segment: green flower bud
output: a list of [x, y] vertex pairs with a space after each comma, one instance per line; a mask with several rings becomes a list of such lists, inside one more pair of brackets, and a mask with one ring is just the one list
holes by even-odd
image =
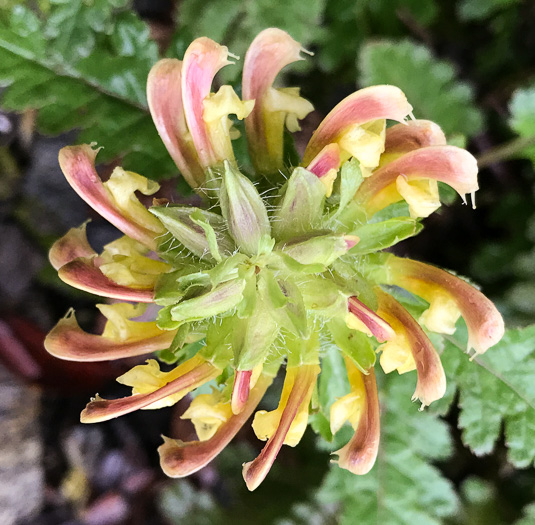
[[171, 309], [171, 317], [174, 321], [181, 322], [188, 322], [207, 318], [224, 313], [236, 307], [243, 300], [243, 293], [246, 283], [246, 279], [237, 279], [225, 282], [217, 286], [208, 292], [194, 298], [182, 301]]
[[198, 257], [205, 257], [219, 261], [234, 251], [234, 244], [228, 235], [224, 231], [226, 227], [224, 218], [212, 212], [191, 207], [170, 205], [149, 208], [152, 213], [157, 216], [171, 234], [192, 253]]
[[238, 169], [226, 161], [225, 163], [220, 192], [220, 203], [223, 215], [228, 223], [229, 232], [239, 247], [241, 251], [249, 255], [255, 255], [259, 253], [259, 245], [264, 236], [271, 236], [271, 228], [266, 208], [253, 183], [238, 171]]
[[272, 220], [274, 237], [283, 240], [300, 235], [320, 227], [323, 214], [323, 206], [325, 198], [325, 186], [317, 176], [303, 168], [296, 168], [287, 183], [285, 192]]

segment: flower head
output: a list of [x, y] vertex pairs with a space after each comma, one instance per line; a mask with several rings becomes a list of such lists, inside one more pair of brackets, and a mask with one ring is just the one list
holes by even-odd
[[[149, 107], [160, 136], [184, 178], [204, 199], [201, 207], [177, 205], [159, 200], [147, 209], [135, 194], [154, 195], [159, 186], [141, 175], [118, 168], [104, 184], [94, 168], [98, 150], [89, 144], [62, 148], [59, 159], [64, 174], [81, 197], [125, 235], [95, 253], [85, 235], [86, 225], [70, 231], [53, 245], [49, 256], [61, 279], [73, 286], [119, 302], [97, 306], [108, 321], [101, 336], [85, 333], [71, 310], [48, 335], [45, 347], [56, 357], [79, 361], [95, 361], [145, 355], [165, 349], [175, 357], [176, 367], [164, 371], [155, 358], [139, 364], [117, 379], [132, 390], [131, 396], [110, 400], [95, 397], [81, 414], [82, 423], [104, 421], [137, 410], [170, 406], [209, 382], [213, 392], [197, 395], [182, 416], [194, 424], [199, 440], [186, 443], [168, 438], [159, 449], [162, 468], [170, 476], [183, 477], [203, 467], [224, 448], [253, 414], [252, 429], [266, 444], [258, 457], [244, 465], [243, 476], [252, 491], [265, 479], [282, 445], [296, 446], [306, 429], [325, 352], [342, 352], [351, 389], [330, 407], [330, 428], [334, 434], [348, 421], [356, 433], [337, 453], [339, 466], [361, 475], [372, 469], [380, 442], [380, 408], [374, 368], [377, 352], [383, 371], [417, 372], [415, 396], [425, 406], [444, 395], [446, 382], [440, 359], [425, 331], [452, 334], [460, 317], [466, 321], [469, 335], [468, 348], [482, 354], [503, 336], [503, 321], [493, 304], [463, 279], [434, 267], [381, 251], [420, 231], [420, 221], [440, 206], [438, 182], [448, 184], [463, 197], [478, 190], [476, 161], [467, 151], [447, 145], [439, 126], [427, 121], [406, 120], [413, 110], [402, 92], [394, 86], [376, 86], [360, 90], [340, 102], [325, 118], [311, 137], [300, 166], [289, 166], [284, 147], [284, 132], [295, 132], [312, 107], [296, 88], [272, 87], [281, 69], [302, 57], [302, 46], [280, 29], [266, 29], [254, 40], [244, 60], [243, 101], [229, 85], [211, 92], [215, 74], [230, 62], [228, 49], [204, 37], [193, 41], [182, 60], [166, 59], [157, 63], [149, 74], [147, 89]], [[242, 173], [233, 153], [234, 119], [244, 119], [254, 173]], [[272, 410], [256, 410], [278, 371], [284, 369], [285, 378], [278, 406]], [[415, 317], [396, 297], [396, 286], [425, 300], [430, 306]], [[160, 309], [153, 320], [136, 320], [152, 302]]]

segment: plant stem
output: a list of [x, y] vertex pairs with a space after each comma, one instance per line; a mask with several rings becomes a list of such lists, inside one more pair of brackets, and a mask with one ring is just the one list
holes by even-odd
[[535, 135], [527, 137], [519, 137], [489, 150], [485, 152], [477, 158], [479, 168], [482, 168], [510, 158], [514, 156], [526, 148], [535, 145]]

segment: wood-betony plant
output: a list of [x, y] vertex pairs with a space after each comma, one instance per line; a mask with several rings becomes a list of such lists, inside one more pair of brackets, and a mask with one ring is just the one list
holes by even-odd
[[[339, 466], [357, 474], [366, 474], [374, 465], [380, 438], [380, 407], [374, 369], [377, 353], [384, 372], [417, 370], [415, 397], [425, 406], [444, 396], [447, 378], [427, 332], [452, 334], [461, 316], [468, 329], [467, 350], [479, 355], [502, 339], [504, 324], [493, 303], [466, 281], [443, 270], [383, 251], [422, 230], [419, 222], [440, 207], [438, 182], [451, 186], [462, 198], [477, 191], [477, 162], [467, 151], [447, 144], [441, 129], [432, 122], [412, 119], [412, 108], [399, 88], [387, 85], [365, 88], [343, 99], [323, 120], [309, 142], [299, 167], [288, 164], [284, 135], [299, 129], [299, 123], [314, 107], [294, 88], [272, 86], [282, 68], [302, 58], [300, 44], [280, 29], [267, 29], [257, 36], [246, 54], [243, 73], [243, 101], [229, 85], [211, 93], [215, 73], [230, 62], [228, 49], [205, 37], [193, 41], [182, 60], [163, 59], [154, 66], [148, 78], [147, 96], [154, 123], [180, 173], [202, 198], [203, 207], [183, 206], [157, 200], [147, 210], [134, 194], [154, 195], [159, 186], [138, 174], [117, 168], [104, 184], [94, 168], [98, 149], [88, 144], [63, 148], [58, 159], [66, 177], [79, 196], [125, 234], [96, 254], [87, 241], [85, 226], [70, 231], [54, 245], [49, 256], [61, 279], [78, 288], [125, 302], [99, 306], [108, 321], [102, 336], [82, 332], [72, 311], [53, 328], [46, 340], [47, 351], [62, 359], [96, 361], [143, 355], [166, 349], [178, 366], [164, 373], [154, 358], [120, 376], [117, 381], [132, 388], [132, 396], [111, 400], [94, 398], [80, 416], [84, 423], [108, 420], [136, 410], [169, 406], [208, 382], [213, 382], [213, 393], [197, 395], [183, 416], [194, 423], [199, 440], [186, 443], [166, 437], [159, 450], [163, 470], [171, 477], [187, 476], [212, 461], [254, 413], [252, 426], [258, 438], [267, 442], [259, 457], [244, 465], [243, 474], [248, 488], [253, 491], [266, 477], [282, 445], [296, 446], [305, 432], [324, 353], [338, 351], [344, 356], [351, 391], [331, 405], [330, 428], [334, 434], [348, 421], [355, 430], [353, 438], [337, 452]], [[254, 173], [246, 177], [234, 155], [232, 141], [237, 134], [229, 114], [244, 121]], [[281, 368], [286, 374], [278, 408], [269, 412], [255, 409]], [[412, 294], [429, 305], [416, 317], [403, 301]], [[154, 321], [136, 321], [148, 302], [161, 307]]]

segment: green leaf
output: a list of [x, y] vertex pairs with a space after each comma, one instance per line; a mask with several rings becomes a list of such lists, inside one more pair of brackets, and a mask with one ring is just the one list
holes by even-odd
[[243, 293], [243, 299], [236, 309], [236, 314], [241, 320], [249, 317], [252, 315], [256, 305], [257, 297], [257, 292], [256, 283], [257, 281], [254, 267], [241, 268], [240, 276], [244, 278], [246, 284]]
[[160, 329], [165, 330], [175, 330], [179, 328], [183, 324], [182, 321], [174, 321], [171, 316], [171, 310], [174, 306], [170, 304], [169, 306], [165, 306], [159, 310], [156, 320], [157, 325]]
[[535, 503], [532, 503], [524, 508], [523, 511], [523, 517], [519, 520], [515, 522], [515, 525], [530, 525], [534, 523], [535, 521]]
[[207, 525], [222, 524], [224, 521], [222, 509], [219, 506], [217, 501], [209, 491], [196, 488], [194, 484], [188, 480], [180, 479], [164, 486], [162, 490], [158, 493], [157, 503], [160, 510], [169, 522], [174, 525], [180, 525], [186, 521], [195, 525]]
[[353, 198], [356, 192], [363, 181], [364, 180], [361, 171], [360, 164], [357, 159], [353, 158], [351, 160], [345, 163], [342, 167], [340, 175], [340, 200], [338, 208], [339, 212], [345, 209], [345, 208]]
[[386, 41], [367, 43], [362, 49], [359, 56], [359, 66], [362, 73], [363, 85], [390, 84], [400, 87], [414, 108], [416, 118], [429, 119], [438, 123], [446, 134], [462, 133], [470, 137], [482, 131], [483, 115], [476, 105], [471, 87], [466, 83], [458, 80], [454, 67], [448, 62], [436, 59], [426, 47], [407, 40], [399, 41]]
[[333, 263], [336, 259], [347, 253], [347, 242], [344, 236], [330, 233], [323, 235], [317, 232], [314, 232], [308, 235], [290, 239], [281, 246], [280, 250], [298, 262], [304, 265], [321, 265], [326, 267]]
[[288, 303], [288, 299], [281, 289], [273, 273], [269, 269], [265, 269], [259, 274], [258, 288], [259, 292], [264, 299], [269, 302], [274, 309], [278, 309], [283, 307]]
[[476, 20], [482, 20], [489, 17], [506, 8], [514, 6], [518, 4], [520, 0], [462, 0], [458, 7], [460, 18], [467, 21]]
[[45, 29], [45, 36], [54, 42], [54, 50], [61, 56], [70, 60], [81, 57], [86, 57], [94, 50], [97, 33], [111, 33], [113, 28], [113, 15], [117, 8], [125, 7], [129, 0], [93, 0], [89, 9], [87, 0], [74, 0], [70, 1], [60, 0], [50, 0], [51, 10]]
[[416, 524], [421, 525], [439, 525], [446, 516], [450, 516], [457, 510], [458, 501], [452, 485], [430, 462], [448, 458], [453, 450], [451, 440], [446, 424], [429, 412], [418, 412], [417, 406], [410, 401], [414, 384], [405, 377], [392, 374], [384, 378], [380, 394], [381, 404], [381, 443], [376, 464], [367, 476], [356, 476], [345, 470], [333, 466], [326, 477], [318, 495], [320, 502], [341, 504], [342, 508], [338, 523], [342, 525], [375, 525], [379, 524], [398, 525]]
[[471, 362], [459, 344], [452, 338], [447, 339], [442, 358], [448, 381], [455, 383], [459, 391], [459, 404], [460, 408], [459, 425], [463, 430], [462, 441], [477, 454], [486, 454], [491, 452], [501, 433], [502, 425], [505, 429], [505, 441], [508, 448], [509, 460], [519, 468], [527, 467], [535, 461], [535, 384], [533, 380], [535, 373], [535, 325], [522, 329], [508, 330], [501, 342]]
[[368, 337], [364, 334], [355, 330], [348, 328], [345, 322], [337, 317], [328, 322], [329, 330], [336, 344], [344, 354], [348, 356], [363, 373], [366, 373], [370, 367], [374, 365], [376, 359], [376, 355]]
[[334, 345], [322, 345], [321, 372], [318, 381], [318, 390], [319, 412], [313, 415], [314, 420], [312, 423], [314, 429], [325, 439], [330, 442], [333, 438], [330, 430], [329, 413], [331, 405], [339, 398], [349, 393], [350, 389], [345, 364], [339, 349]]
[[272, 315], [270, 306], [265, 301], [257, 300], [252, 314], [248, 319], [244, 320], [238, 325], [238, 329], [233, 335], [233, 349], [235, 357], [234, 366], [239, 370], [251, 370], [264, 361], [270, 347], [277, 337], [278, 333], [277, 325]]
[[170, 347], [171, 348], [156, 352], [158, 359], [168, 364], [174, 364], [178, 362], [182, 362], [194, 356], [204, 345], [204, 340], [200, 340], [189, 344], [185, 344], [185, 339], [187, 338], [191, 325], [185, 324], [180, 326], [176, 335]]
[[231, 239], [224, 231], [226, 224], [223, 218], [219, 215], [211, 212], [188, 206], [172, 205], [154, 206], [150, 208], [151, 213], [157, 216], [171, 234], [193, 254], [201, 258], [206, 257], [221, 261], [221, 252], [226, 256], [234, 250], [234, 245]]
[[347, 312], [347, 295], [341, 292], [335, 283], [323, 275], [311, 275], [300, 279], [299, 288], [307, 309], [313, 311], [322, 316], [328, 319], [335, 317], [343, 317]]
[[[525, 88], [519, 89], [514, 92], [509, 105], [509, 109], [511, 116], [509, 120], [509, 124], [514, 131], [521, 137], [527, 139], [535, 137], [535, 84]], [[528, 158], [535, 164], [535, 147], [533, 144], [531, 147], [527, 147], [515, 156]]]
[[[280, 279], [276, 281], [276, 287], [279, 288], [286, 300], [284, 306], [278, 308], [274, 305], [281, 303], [278, 293], [270, 287], [267, 298], [278, 302], [273, 304], [274, 308], [271, 311], [273, 316], [280, 325], [297, 336], [305, 338], [308, 337], [307, 313], [302, 296], [296, 284], [289, 280], [284, 280]], [[268, 281], [266, 284], [273, 284]]]
[[379, 35], [394, 37], [406, 34], [407, 28], [407, 20], [411, 20], [420, 27], [426, 27], [433, 23], [437, 17], [439, 11], [435, 0], [358, 0], [330, 0], [327, 4], [325, 12], [325, 25], [330, 29], [321, 34], [321, 41], [318, 47], [319, 61], [323, 69], [332, 73], [336, 71], [346, 81], [353, 82], [355, 77], [355, 66], [354, 62], [356, 50], [369, 38]]
[[239, 253], [235, 253], [206, 272], [209, 275], [212, 286], [216, 286], [222, 282], [227, 281], [238, 276], [240, 272], [240, 266], [245, 263], [248, 259], [244, 254]]
[[211, 254], [217, 262], [221, 262], [222, 260], [217, 240], [217, 236], [214, 229], [201, 210], [198, 209], [190, 215], [190, 219], [204, 230], [205, 235], [208, 244], [209, 250]]
[[361, 226], [354, 230], [351, 234], [358, 236], [360, 240], [349, 252], [352, 255], [363, 255], [379, 251], [394, 245], [403, 240], [416, 235], [423, 229], [423, 226], [418, 220], [407, 217], [399, 217], [376, 223], [369, 223]]
[[[179, 14], [178, 19], [181, 27], [187, 28], [193, 32], [193, 38], [205, 36], [228, 45], [225, 38], [231, 25], [240, 14], [243, 13], [244, 7], [242, 0], [228, 0], [224, 2], [206, 2], [206, 0], [186, 0], [180, 3]], [[230, 49], [234, 54], [236, 51], [231, 47]]]
[[38, 109], [37, 127], [42, 133], [54, 135], [76, 128], [80, 130], [79, 143], [96, 141], [104, 147], [98, 159], [105, 162], [124, 156], [124, 167], [154, 178], [175, 175], [177, 171], [155, 129], [146, 104], [145, 91], [146, 79], [151, 66], [159, 59], [156, 44], [150, 40], [148, 26], [130, 12], [115, 13], [115, 7], [125, 4], [122, 0], [111, 2], [96, 0], [89, 6], [81, 0], [51, 4], [49, 17], [44, 22], [23, 5], [15, 6], [7, 20], [0, 21], [0, 85], [7, 86], [2, 95], [1, 106], [9, 110], [18, 111]]
[[185, 294], [185, 290], [178, 287], [177, 284], [179, 278], [190, 273], [194, 268], [181, 270], [177, 270], [160, 275], [156, 284], [155, 291], [155, 303], [161, 306], [166, 306], [175, 304], [181, 300]]

